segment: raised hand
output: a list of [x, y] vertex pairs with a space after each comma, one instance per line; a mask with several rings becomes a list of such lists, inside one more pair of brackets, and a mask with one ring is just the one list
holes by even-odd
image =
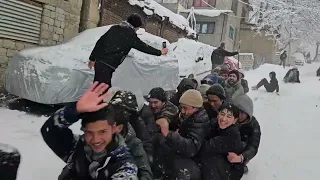
[[78, 112], [79, 113], [94, 112], [99, 110], [107, 106], [109, 104], [105, 103], [102, 103], [103, 99], [107, 98], [110, 94], [110, 92], [105, 92], [108, 88], [110, 86], [104, 83], [99, 84], [97, 81], [93, 83], [93, 84], [89, 89], [79, 100], [76, 105], [76, 108]]

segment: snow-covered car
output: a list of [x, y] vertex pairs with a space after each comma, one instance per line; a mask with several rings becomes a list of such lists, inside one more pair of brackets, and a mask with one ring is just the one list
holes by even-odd
[[304, 66], [305, 60], [305, 58], [303, 54], [301, 53], [294, 53], [293, 56], [295, 63], [295, 65], [302, 66]]
[[[201, 79], [210, 72], [212, 67], [211, 60], [211, 55], [213, 50], [217, 48], [200, 42], [188, 39], [182, 38], [176, 42], [172, 43], [174, 53], [177, 57], [179, 64], [179, 73], [180, 79], [187, 77], [192, 76], [196, 79]], [[225, 64], [229, 66], [232, 70], [233, 69], [238, 67], [238, 60], [233, 57], [225, 57]], [[241, 62], [240, 65], [241, 68]]]
[[[31, 101], [46, 104], [60, 104], [77, 101], [89, 87], [93, 80], [94, 71], [88, 69], [87, 64], [89, 56], [97, 40], [112, 26], [105, 26], [84, 31], [76, 37], [65, 43], [60, 45], [49, 47], [41, 47], [22, 51], [16, 55], [9, 61], [5, 76], [4, 86], [9, 93]], [[144, 103], [143, 95], [145, 95], [154, 87], [160, 86], [166, 90], [175, 90], [179, 82], [179, 68], [177, 59], [170, 49], [170, 43], [164, 39], [145, 32], [144, 29], [139, 29], [138, 34], [139, 38], [148, 44], [161, 50], [163, 41], [166, 41], [170, 52], [165, 56], [154, 56], [145, 54], [136, 50], [132, 49], [124, 61], [115, 72], [112, 80], [113, 86], [126, 90], [131, 91], [136, 94], [140, 105]]]

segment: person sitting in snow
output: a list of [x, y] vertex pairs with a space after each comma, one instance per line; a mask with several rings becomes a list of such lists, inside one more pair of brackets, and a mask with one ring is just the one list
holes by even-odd
[[[226, 102], [220, 106], [218, 116], [210, 121], [205, 139], [202, 146], [199, 154], [200, 156], [200, 164], [202, 175], [202, 180], [225, 180], [229, 179], [230, 173], [231, 163], [227, 161], [228, 153], [233, 152], [240, 154], [243, 150], [240, 133], [238, 126], [236, 123], [239, 117], [239, 112], [238, 108], [234, 105], [228, 102]], [[238, 174], [239, 180], [242, 176], [242, 174]], [[234, 178], [230, 180], [235, 180]]]
[[247, 80], [244, 79], [245, 74], [244, 76], [244, 70], [242, 69], [240, 69], [238, 70], [240, 74], [241, 84], [244, 90], [244, 93], [248, 93], [249, 91], [248, 83]]
[[[144, 146], [146, 151], [154, 173], [155, 172], [158, 172], [158, 166], [153, 162], [154, 160], [153, 155], [156, 154], [155, 151], [154, 145], [157, 140], [161, 134], [160, 127], [155, 123], [161, 119], [165, 119], [169, 122], [174, 121], [178, 115], [179, 111], [178, 107], [173, 104], [167, 100], [167, 96], [165, 91], [161, 87], [156, 87], [151, 90], [148, 95], [147, 100], [149, 104], [144, 106], [140, 111], [139, 116], [143, 121], [146, 127], [148, 138], [143, 140]], [[157, 173], [155, 173], [156, 177]], [[143, 129], [139, 130], [142, 131]]]
[[191, 89], [195, 89], [196, 85], [194, 81], [193, 80], [188, 78], [183, 78], [185, 79], [182, 79], [177, 88], [177, 92], [173, 95], [169, 101], [174, 104], [174, 105], [178, 107], [180, 104], [179, 105], [179, 100], [183, 93], [188, 90]]
[[216, 68], [218, 66], [223, 64], [226, 56], [234, 56], [240, 53], [236, 52], [229, 52], [225, 50], [225, 43], [223, 42], [221, 42], [220, 46], [212, 52], [211, 58], [212, 66], [212, 70]]
[[156, 154], [158, 160], [162, 160], [155, 164], [157, 164], [164, 167], [165, 176], [164, 179], [184, 179], [197, 180], [201, 179], [200, 174], [201, 174], [195, 158], [199, 151], [205, 135], [205, 128], [209, 121], [208, 115], [203, 107], [203, 101], [200, 92], [196, 90], [190, 89], [183, 94], [179, 100], [181, 109], [179, 118], [174, 121], [169, 122], [167, 119], [161, 119], [156, 122], [160, 127], [163, 138], [159, 143], [158, 151]]
[[226, 96], [227, 100], [231, 100], [231, 99], [244, 94], [244, 90], [241, 84], [240, 75], [240, 74], [237, 70], [233, 70], [229, 72], [228, 77], [229, 75], [227, 82], [226, 80], [226, 84], [224, 88], [226, 93]]
[[1, 180], [16, 180], [19, 166], [20, 166], [21, 155], [18, 150], [14, 147], [10, 145], [6, 144], [0, 143], [0, 172]]
[[[119, 90], [114, 90], [114, 94], [109, 103], [109, 104], [113, 105], [121, 111], [123, 112], [122, 115], [123, 118], [117, 118], [116, 125], [116, 133], [121, 134], [125, 139], [125, 143], [126, 143], [130, 153], [133, 157], [135, 162], [138, 167], [138, 176], [140, 180], [153, 180], [153, 176], [151, 168], [148, 159], [147, 155], [144, 149], [143, 144], [140, 139], [136, 137], [136, 132], [141, 133], [146, 130], [146, 126], [141, 122], [142, 120], [138, 118], [139, 114], [138, 113], [138, 105], [136, 97], [133, 93]], [[147, 135], [143, 135], [139, 134], [145, 139]]]
[[286, 83], [300, 83], [299, 75], [300, 75], [299, 71], [297, 67], [293, 67], [292, 69], [288, 70], [288, 71], [285, 76], [283, 80]]
[[232, 100], [232, 102], [240, 111], [238, 121], [241, 138], [244, 146], [245, 147], [243, 151], [239, 153], [235, 152], [229, 152], [228, 159], [233, 165], [230, 170], [231, 173], [230, 180], [240, 180], [243, 174], [248, 172], [247, 164], [251, 159], [255, 157], [258, 152], [259, 146], [260, 145], [261, 131], [259, 123], [253, 114], [253, 101], [249, 96], [245, 94], [246, 95], [239, 96]]
[[133, 14], [128, 17], [126, 21], [121, 23], [122, 24], [112, 26], [97, 42], [89, 58], [88, 68], [89, 66], [90, 70], [93, 66], [95, 71], [94, 80], [103, 83], [109, 84], [109, 87], [111, 87], [111, 81], [113, 73], [124, 60], [131, 49], [133, 48], [145, 53], [158, 56], [165, 55], [167, 54], [168, 50], [165, 48], [161, 50], [156, 49], [148, 45], [139, 39], [136, 32], [142, 25], [142, 21], [141, 17], [137, 14]]
[[220, 73], [221, 68], [217, 67], [215, 69], [210, 72], [212, 73], [206, 76], [201, 80], [201, 84], [207, 84], [211, 85], [219, 83], [220, 84], [223, 86], [224, 84], [224, 79], [223, 81], [222, 77], [219, 76], [219, 71]]
[[[57, 156], [61, 158], [67, 164], [58, 178], [59, 180], [80, 179], [95, 179], [99, 180], [106, 179], [137, 179], [138, 169], [133, 158], [127, 148], [121, 135], [116, 134], [116, 122], [123, 118], [123, 111], [120, 111], [112, 105], [102, 102], [110, 95], [104, 92], [108, 89], [108, 85], [103, 83], [98, 85], [98, 82], [95, 82], [84, 95], [80, 98], [78, 102], [60, 109], [47, 120], [41, 128], [41, 133], [44, 140]], [[80, 119], [82, 119], [80, 128], [84, 131], [84, 135], [79, 136], [75, 135], [69, 127]]]
[[267, 92], [274, 92], [276, 90], [277, 95], [279, 95], [279, 87], [278, 80], [276, 78], [276, 73], [273, 71], [269, 73], [269, 76], [271, 80], [270, 81], [270, 82], [265, 78], [262, 79], [257, 85], [252, 87], [252, 90], [257, 90], [262, 86], [264, 86]]
[[226, 98], [226, 94], [224, 88], [219, 84], [214, 84], [206, 91], [207, 99], [208, 97], [208, 102], [204, 102], [204, 107], [208, 115], [210, 120], [214, 118], [217, 118], [218, 114], [218, 110], [223, 103], [224, 103]]

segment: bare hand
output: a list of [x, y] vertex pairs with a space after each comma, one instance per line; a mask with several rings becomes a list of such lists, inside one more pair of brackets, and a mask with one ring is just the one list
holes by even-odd
[[76, 108], [78, 112], [79, 113], [94, 112], [99, 110], [107, 106], [109, 104], [105, 103], [100, 103], [111, 94], [109, 93], [111, 92], [105, 92], [109, 86], [110, 85], [108, 85], [104, 83], [99, 84], [99, 82], [95, 81], [93, 84], [89, 89], [79, 100], [76, 105]]
[[228, 155], [228, 157], [227, 157], [230, 163], [241, 163], [241, 156], [238, 155], [232, 152], [229, 152]]
[[162, 135], [166, 137], [168, 135], [169, 131], [169, 124], [167, 120], [168, 119], [162, 118], [158, 120], [157, 119], [156, 124], [160, 126]]
[[88, 64], [88, 68], [91, 69], [92, 69], [93, 66], [94, 68], [95, 62], [96, 61], [93, 61], [89, 60]]
[[167, 48], [163, 48], [161, 51], [161, 52], [162, 55], [166, 55], [168, 53], [168, 49]]

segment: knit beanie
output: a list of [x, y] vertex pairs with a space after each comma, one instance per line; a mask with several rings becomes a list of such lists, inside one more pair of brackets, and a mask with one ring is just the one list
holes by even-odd
[[157, 99], [163, 102], [166, 102], [167, 100], [166, 92], [160, 87], [155, 87], [157, 88], [154, 88], [149, 92], [148, 99], [153, 98]]
[[206, 92], [207, 96], [210, 95], [215, 95], [219, 97], [220, 99], [225, 100], [226, 98], [226, 94], [224, 88], [219, 84], [215, 84], [211, 86]]
[[127, 19], [127, 22], [133, 26], [135, 28], [141, 27], [143, 23], [142, 24], [142, 20], [139, 14], [133, 13], [135, 14], [131, 14]]
[[228, 74], [228, 75], [233, 74], [235, 74], [237, 78], [238, 81], [240, 79], [240, 75], [238, 70], [231, 70]]
[[207, 90], [211, 87], [210, 85], [206, 84], [201, 84], [198, 89], [198, 90], [201, 94], [202, 96], [206, 95]]
[[203, 106], [203, 99], [200, 92], [196, 90], [192, 89], [190, 89], [183, 93], [183, 94], [180, 98], [179, 103], [182, 104], [188, 105], [194, 107], [199, 108]]

